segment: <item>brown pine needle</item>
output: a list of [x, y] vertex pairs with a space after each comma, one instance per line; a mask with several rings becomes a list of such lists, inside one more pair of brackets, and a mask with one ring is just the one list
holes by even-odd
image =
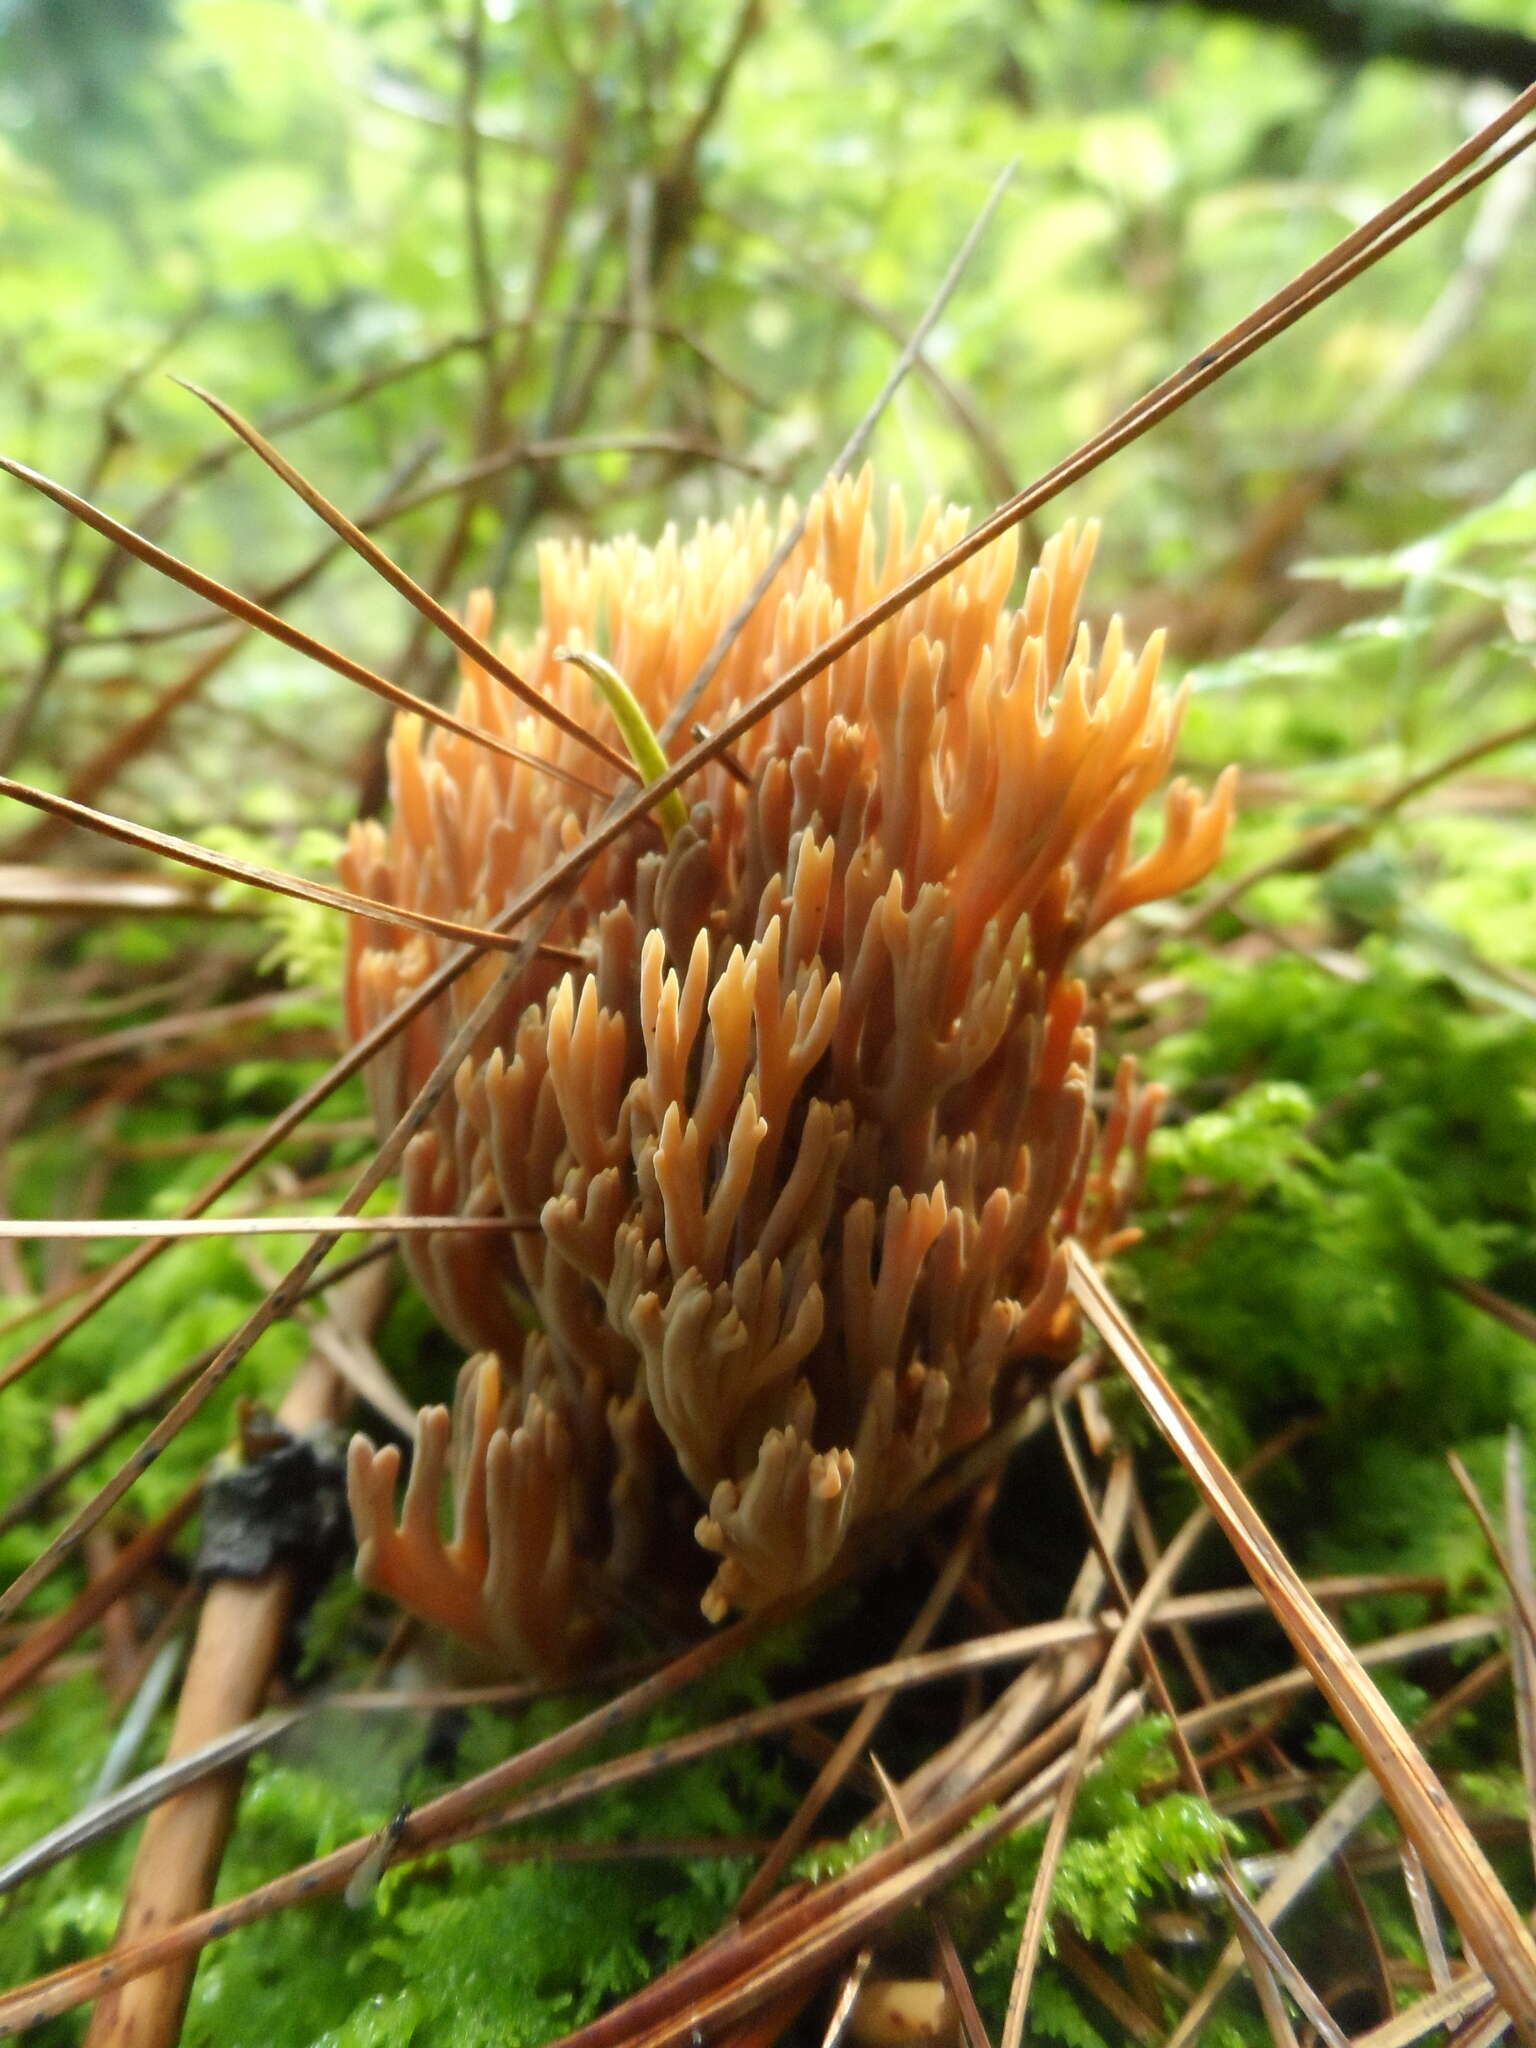
[[[659, 1769], [848, 1705], [874, 1694], [953, 1675], [960, 1670], [1041, 1649], [1062, 1625], [1046, 1623], [888, 1664], [624, 1755], [534, 1790], [507, 1806], [505, 1794], [610, 1733], [701, 1672], [799, 1604], [790, 1602], [706, 1641], [566, 1730], [433, 1800], [412, 1815], [403, 1853], [414, 1855], [556, 1811]], [[376, 1838], [370, 1833], [132, 1949], [78, 1963], [0, 1997], [0, 2035], [78, 2004], [102, 1990], [282, 1909], [341, 1889]], [[291, 1722], [279, 1714], [230, 1733], [230, 1745], [183, 1759], [176, 1773], [153, 1771], [103, 1806], [99, 1819], [114, 1827], [193, 1778], [257, 1747]], [[1084, 1710], [1079, 1704], [975, 1787], [958, 1807], [925, 1821], [918, 1832], [930, 1842], [1010, 1788], [1041, 1758], [1055, 1754], [1079, 1730]], [[299, 1718], [331, 1705], [396, 1711], [493, 1698], [495, 1689], [443, 1695], [344, 1695], [297, 1710]], [[1160, 1599], [1206, 1519], [1198, 1509], [1176, 1539], [1179, 1554], [1157, 1566], [1158, 1590], [1144, 1589], [1136, 1604], [1155, 1617], [1164, 1607]], [[50, 1836], [28, 1851], [15, 1882], [103, 1831], [94, 1825]], [[1421, 1648], [1434, 1629], [1368, 1645], [1366, 1655], [1386, 1661]], [[1107, 1718], [1099, 1739], [1120, 1732], [1137, 1707], [1131, 1694]], [[1037, 1798], [1030, 1810], [1004, 1815], [1001, 1831], [1039, 1818], [1048, 1799]], [[794, 1914], [798, 1922], [812, 1916], [778, 1901], [753, 1929]], [[888, 1848], [860, 1866], [870, 1878], [901, 1858]], [[1168, 1603], [1168, 1617], [1205, 1597], [1197, 1595]], [[516, 1686], [506, 1696], [521, 1698], [530, 1689]], [[1292, 1691], [1310, 1682], [1302, 1671]]]
[[[181, 1213], [192, 1217], [203, 1212], [303, 1125], [332, 1095], [451, 987], [475, 954], [456, 952], [434, 969], [400, 1005], [347, 1049], [230, 1162], [190, 1199]], [[99, 1276], [85, 1297], [0, 1371], [0, 1392], [29, 1372], [59, 1344], [80, 1327], [125, 1284], [156, 1259], [165, 1247], [163, 1239], [142, 1244]], [[20, 1600], [19, 1580], [0, 1600]], [[99, 1499], [92, 1510], [106, 1511]], [[72, 1539], [59, 1556], [68, 1554]], [[423, 1116], [431, 1104], [420, 1105]], [[204, 1386], [203, 1399], [212, 1388]]]
[[[52, 1573], [127, 1492], [234, 1371], [266, 1330], [289, 1312], [330, 1248], [330, 1238], [313, 1238], [265, 1299], [246, 1315], [208, 1364], [132, 1451], [0, 1595], [0, 1620], [13, 1611]], [[542, 931], [522, 942], [465, 1018], [415, 1098], [344, 1193], [337, 1206], [340, 1213], [356, 1213], [394, 1170], [410, 1141], [450, 1085], [465, 1054], [518, 987]], [[353, 1047], [350, 1057], [358, 1068], [443, 986], [477, 955], [466, 950], [427, 977], [407, 1001]], [[315, 1096], [311, 1089], [288, 1114], [299, 1118]], [[553, 906], [546, 912], [544, 930], [556, 914]], [[331, 1075], [347, 1065], [344, 1058]]]
[[[1471, 1971], [1461, 1974], [1447, 1991], [1419, 1999], [1408, 2010], [1356, 2037], [1355, 2048], [1411, 2048], [1420, 2040], [1471, 2015], [1485, 2013], [1491, 2002], [1489, 1981], [1481, 1971]], [[1499, 2015], [1502, 2028], [1509, 2024]]]
[[0, 468], [45, 495], [77, 519], [161, 573], [251, 627], [403, 709], [530, 768], [605, 800], [609, 793], [572, 771], [517, 747], [484, 729], [472, 726], [384, 678], [163, 549], [49, 477], [12, 458], [0, 454]]
[[[267, 1745], [300, 1720], [328, 1711], [400, 1713], [480, 1705], [521, 1705], [548, 1692], [534, 1681], [499, 1685], [340, 1693], [309, 1698], [301, 1707], [264, 1715], [171, 1763], [155, 1766], [0, 1866], [0, 1895], [57, 1860], [135, 1818], [161, 1798]], [[731, 1743], [777, 1732], [799, 1719], [821, 1716], [977, 1671], [1006, 1669], [1052, 1654], [1072, 1643], [1110, 1638], [1114, 1616], [1101, 1619], [1032, 1624], [936, 1650], [903, 1656], [807, 1694], [760, 1708], [685, 1737], [668, 1737], [665, 1746], [672, 1763], [681, 1764]], [[634, 1778], [657, 1762], [660, 1745], [551, 1786], [537, 1811], [547, 1813]], [[1230, 1610], [1211, 1606], [1212, 1595], [1176, 1595], [1158, 1606], [1150, 1625], [1161, 1628], [1226, 1618]], [[1395, 1661], [1424, 1649], [1415, 1632], [1364, 1647], [1365, 1658]], [[1300, 1670], [1288, 1690], [1297, 1694], [1310, 1688], [1308, 1675]], [[1264, 1605], [1252, 1588], [1243, 1588], [1251, 1611]], [[1320, 1581], [1313, 1589], [1321, 1592], [1333, 1582]]]
[[187, 1522], [202, 1496], [201, 1478], [183, 1492], [171, 1507], [119, 1551], [111, 1566], [92, 1581], [62, 1612], [43, 1621], [0, 1663], [0, 1703], [15, 1697], [51, 1660], [103, 1615], [137, 1580]]
[[1020, 1940], [1002, 2036], [1004, 2048], [1019, 2048], [1039, 1949], [1044, 1935], [1054, 1871], [1064, 1841], [1076, 1790], [1115, 1711], [1115, 1697], [1146, 1630], [1211, 1519], [1206, 1510], [1196, 1507], [1170, 1542], [1133, 1599], [1123, 1607], [1087, 1705], [1077, 1739], [1054, 1801]]
[[[381, 1021], [351, 1047], [240, 1150], [236, 1157], [201, 1187], [179, 1212], [186, 1217], [196, 1216], [229, 1191], [273, 1151], [302, 1128], [310, 1116], [452, 983], [456, 961], [451, 958], [421, 985], [396, 1012]], [[85, 1296], [0, 1370], [0, 1392], [32, 1371], [57, 1346], [85, 1324], [117, 1292], [158, 1257], [166, 1242], [158, 1239], [144, 1244], [95, 1276]], [[202, 1358], [205, 1367], [219, 1348], [215, 1347]]]
[[[946, 1918], [941, 1907], [929, 1907], [929, 1917], [939, 1951], [941, 1963], [969, 2048], [991, 2048], [991, 2044], [971, 1986]], [[872, 1749], [868, 1759], [901, 1837], [908, 1838], [913, 1830], [898, 1788]]]
[[[839, 1957], [881, 1933], [908, 1907], [939, 1891], [995, 1842], [1036, 1821], [1048, 1810], [1069, 1760], [1058, 1753], [1080, 1724], [1083, 1709], [1074, 1706], [977, 1786], [915, 1827], [911, 1833], [785, 1906], [761, 1915], [733, 1937], [686, 1957], [664, 1976], [562, 2040], [559, 2048], [679, 2048], [737, 2018], [756, 2011], [783, 1987], [804, 1982]], [[1141, 1704], [1136, 1694], [1127, 1694], [1105, 1718], [1099, 1740], [1105, 1745], [1134, 1720]], [[995, 1810], [973, 1822], [982, 1806]]]
[[[0, 794], [102, 835], [229, 880], [387, 924], [421, 930], [461, 943], [514, 952], [523, 943], [517, 937], [385, 903], [327, 884], [298, 877], [204, 847], [75, 802], [69, 798], [0, 776]], [[562, 948], [539, 948], [540, 952], [571, 964], [584, 965], [582, 957]]]
[[272, 1235], [343, 1236], [358, 1234], [416, 1234], [428, 1232], [467, 1232], [476, 1234], [537, 1231], [541, 1227], [537, 1217], [496, 1216], [313, 1215], [233, 1217], [38, 1220], [0, 1217], [0, 1239], [34, 1241], [91, 1241], [117, 1239], [183, 1239]]
[[[1525, 1484], [1523, 1444], [1518, 1426], [1512, 1424], [1506, 1436], [1504, 1459], [1504, 1508], [1511, 1583], [1516, 1598], [1536, 1605], [1536, 1574], [1533, 1570]], [[1528, 1798], [1528, 1825], [1533, 1863], [1536, 1867], [1536, 1644], [1517, 1634], [1510, 1644], [1515, 1697], [1518, 1750]]]
[[[1249, 1902], [1230, 1849], [1222, 1843], [1215, 1878], [1237, 1921], [1237, 1940], [1246, 1957], [1274, 2038], [1295, 2043], [1276, 1984], [1282, 1982], [1326, 2048], [1348, 2048], [1348, 2043], [1325, 2006]], [[1129, 1608], [1131, 1595], [1111, 1543], [1107, 1540], [1063, 1405], [1056, 1404], [1055, 1419], [1059, 1442], [1105, 1575], [1121, 1609]], [[1144, 1635], [1137, 1648], [1150, 1696], [1167, 1723], [1179, 1776], [1188, 1792], [1209, 1805], [1209, 1792], [1150, 1641]]]
[[[800, 1982], [884, 1924], [903, 1906], [941, 1887], [996, 1840], [1039, 1816], [1062, 1772], [1061, 1749], [1077, 1731], [1082, 1709], [1073, 1707], [953, 1806], [916, 1827], [911, 1838], [878, 1851], [855, 1869], [761, 1917], [739, 1935], [687, 1958], [668, 1975], [569, 2038], [583, 2044], [688, 2041], [694, 2018], [725, 2020], [759, 2008], [762, 1998], [786, 1982]], [[492, 1790], [525, 1781], [632, 1715], [717, 1660], [722, 1637], [716, 1637], [571, 1727], [414, 1811], [402, 1832], [398, 1853], [408, 1857], [567, 1804], [582, 1779], [590, 1791], [676, 1759], [672, 1743], [663, 1743], [533, 1793], [510, 1808], [497, 1805]], [[289, 1905], [340, 1891], [377, 1840], [370, 1834], [124, 1950], [86, 1960], [0, 1997], [0, 2034], [14, 2032]], [[733, 1736], [771, 1714], [788, 1721], [803, 1712], [803, 1703], [790, 1701], [735, 1719]], [[1134, 1718], [1138, 1699], [1129, 1694], [1106, 1719], [1100, 1738], [1107, 1742]], [[689, 1742], [718, 1744], [726, 1730], [701, 1730]], [[635, 2029], [681, 2002], [684, 2015]], [[495, 1807], [489, 1818], [460, 1823], [458, 1815]], [[989, 1804], [998, 1810], [969, 1829], [966, 1824]], [[727, 1632], [733, 1648], [741, 1639], [739, 1627]]]
[[405, 571], [296, 469], [259, 431], [228, 404], [195, 382], [173, 375], [172, 380], [209, 406], [286, 484], [366, 562], [471, 661], [491, 674], [534, 712], [589, 749], [628, 780], [638, 780], [634, 764], [547, 699]]
[[[288, 1904], [341, 1891], [373, 1843], [372, 1834], [351, 1841], [244, 1895], [215, 1906], [127, 1949], [66, 1967], [12, 1993], [0, 1995], [0, 2037], [15, 2033], [43, 2016], [73, 2008], [175, 1956], [196, 1951], [221, 1934], [264, 1917]], [[412, 1815], [407, 1834], [413, 1844], [425, 1823], [440, 1821], [446, 1830], [480, 1813], [519, 1786], [602, 1740], [721, 1664], [804, 1603], [788, 1601], [725, 1629], [680, 1656], [662, 1669], [511, 1758], [433, 1800]]]
[[1491, 1514], [1467, 1468], [1458, 1454], [1452, 1451], [1447, 1454], [1447, 1461], [1459, 1487], [1470, 1506], [1508, 1589], [1516, 1616], [1532, 1651], [1536, 1651], [1536, 1605], [1516, 1570]]
[[1345, 1730], [1361, 1752], [1461, 1929], [1467, 1947], [1487, 1972], [1521, 2040], [1536, 2045], [1536, 1944], [1474, 1837], [1430, 1767], [1356, 1656], [1305, 1586], [1247, 1497], [1157, 1366], [1081, 1247], [1070, 1244], [1068, 1286], [1200, 1490], [1247, 1572], [1268, 1596], [1273, 1610]]

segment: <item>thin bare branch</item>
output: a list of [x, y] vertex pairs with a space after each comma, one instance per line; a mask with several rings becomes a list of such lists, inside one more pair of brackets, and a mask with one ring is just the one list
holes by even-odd
[[227, 1043], [232, 1033], [247, 1024], [263, 1026], [286, 1009], [313, 999], [318, 991], [297, 987], [199, 1008], [173, 1008], [143, 1023], [103, 1032], [30, 1056], [16, 1065], [15, 1073], [35, 1082], [103, 1060], [115, 1060], [187, 1038], [211, 1035]]
[[1536, 1314], [1507, 1298], [1484, 1284], [1459, 1275], [1448, 1275], [1445, 1281], [1454, 1291], [1489, 1315], [1532, 1343], [1536, 1343]]
[[461, 175], [464, 191], [466, 236], [476, 305], [482, 328], [494, 331], [499, 325], [500, 294], [488, 251], [482, 188], [481, 141], [478, 114], [483, 71], [485, 23], [485, 0], [470, 0], [468, 20], [463, 36], [463, 65], [458, 117]]
[[1446, 2048], [1494, 2048], [1508, 2036], [1511, 2023], [1506, 2015], [1496, 2007], [1488, 2011], [1470, 2016], [1446, 2042]]
[[[1371, 832], [1428, 789], [1453, 777], [1491, 755], [1536, 737], [1536, 720], [1527, 719], [1464, 746], [1404, 778], [1364, 808], [1363, 814], [1308, 832], [1298, 843], [1249, 867], [1196, 904], [1173, 928], [1177, 937], [1192, 937], [1259, 883], [1287, 874], [1316, 874], [1365, 843]], [[1477, 1282], [1457, 1280], [1450, 1282], [1471, 1299], [1478, 1300]], [[1160, 933], [1155, 943], [1162, 944], [1168, 935]]]
[[[839, 477], [858, 460], [890, 402], [921, 356], [924, 344], [954, 294], [1016, 171], [1016, 160], [1009, 161], [999, 173], [975, 219], [871, 405], [833, 461], [827, 473], [829, 479]], [[804, 534], [806, 513], [803, 509], [771, 554], [759, 576], [702, 661], [698, 669], [670, 711], [660, 733], [664, 744], [687, 726], [693, 710], [746, 623]]]
[[[900, 347], [909, 345], [903, 322], [887, 307], [874, 301], [856, 282], [827, 261], [811, 255], [760, 220], [738, 210], [716, 207], [716, 215], [739, 233], [765, 241], [789, 266], [791, 275], [808, 283], [823, 298], [829, 292], [842, 300], [858, 317], [880, 330]], [[1001, 442], [973, 395], [933, 360], [923, 347], [914, 357], [912, 368], [951, 415], [961, 434], [971, 442], [987, 495], [999, 499], [1012, 496], [1019, 487]]]
[[[1356, 1654], [1365, 1668], [1408, 1662], [1466, 1644], [1483, 1642], [1502, 1634], [1502, 1617], [1490, 1614], [1461, 1615], [1361, 1645]], [[1234, 1722], [1247, 1720], [1277, 1705], [1312, 1692], [1318, 1681], [1304, 1664], [1202, 1706], [1193, 1708], [1179, 1718], [1192, 1742]], [[1500, 1674], [1508, 1663], [1502, 1654], [1489, 1662]]]
[[[7, 771], [21, 756], [44, 698], [63, 665], [69, 640], [69, 618], [60, 610], [59, 602], [66, 571], [75, 552], [80, 530], [77, 521], [65, 521], [42, 582], [48, 619], [43, 646], [18, 702], [0, 735], [0, 771]], [[82, 485], [87, 494], [96, 490], [128, 438], [121, 417], [121, 408], [130, 395], [206, 315], [206, 302], [198, 302], [184, 312], [141, 358], [127, 366], [102, 403], [97, 445], [87, 465]]]

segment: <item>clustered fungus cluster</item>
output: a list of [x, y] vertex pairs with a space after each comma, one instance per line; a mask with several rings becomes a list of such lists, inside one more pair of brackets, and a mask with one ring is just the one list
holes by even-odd
[[[1015, 541], [999, 540], [882, 625], [696, 775], [681, 827], [639, 827], [596, 856], [546, 935], [584, 963], [535, 958], [406, 1155], [401, 1202], [409, 1213], [537, 1220], [537, 1228], [410, 1237], [405, 1254], [440, 1319], [469, 1352], [452, 1407], [425, 1410], [398, 1524], [399, 1450], [355, 1440], [349, 1470], [362, 1578], [506, 1666], [554, 1674], [580, 1662], [625, 1594], [708, 1552], [707, 1616], [759, 1607], [822, 1576], [859, 1520], [899, 1505], [940, 1461], [1069, 1357], [1077, 1334], [1064, 1288], [1066, 1238], [1112, 1250], [1156, 1106], [1123, 1060], [1102, 1126], [1093, 1106], [1095, 1045], [1073, 956], [1112, 917], [1200, 879], [1220, 852], [1234, 790], [1170, 786], [1157, 843], [1133, 853], [1133, 820], [1168, 772], [1181, 706], [1156, 685], [1160, 640], [1132, 652], [1113, 621], [1097, 649], [1076, 614], [1096, 535], [1069, 528], [1047, 543], [1014, 610]], [[761, 506], [684, 538], [543, 547], [541, 626], [517, 665], [585, 730], [615, 735], [602, 691], [566, 650], [601, 650], [658, 727], [767, 563], [779, 535]], [[393, 824], [355, 826], [345, 865], [349, 886], [389, 902], [487, 925], [598, 819], [602, 799], [404, 715], [392, 738]], [[696, 707], [711, 728], [963, 533], [963, 514], [931, 505], [910, 534], [894, 494], [878, 544], [868, 474], [829, 486]], [[487, 954], [371, 1064], [376, 1113], [387, 1126], [402, 1112], [503, 963]], [[418, 988], [447, 950], [433, 937], [374, 924], [355, 928], [348, 972], [349, 1028], [358, 1036]], [[469, 663], [457, 707], [465, 720], [589, 775], [592, 759]]]

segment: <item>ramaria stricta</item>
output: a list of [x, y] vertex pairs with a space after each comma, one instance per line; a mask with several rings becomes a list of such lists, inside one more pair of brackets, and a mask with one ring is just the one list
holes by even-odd
[[[405, 1158], [402, 1200], [408, 1212], [540, 1219], [538, 1231], [412, 1236], [405, 1255], [438, 1316], [470, 1353], [452, 1407], [424, 1411], [398, 1526], [399, 1451], [354, 1440], [349, 1473], [362, 1579], [505, 1666], [556, 1674], [580, 1663], [627, 1583], [676, 1579], [679, 1555], [712, 1554], [705, 1615], [755, 1608], [824, 1574], [856, 1521], [899, 1504], [940, 1461], [1069, 1357], [1077, 1334], [1064, 1291], [1064, 1239], [1112, 1251], [1156, 1106], [1122, 1060], [1102, 1128], [1092, 1106], [1095, 1044], [1073, 955], [1112, 917], [1203, 877], [1221, 848], [1234, 788], [1169, 787], [1158, 843], [1133, 855], [1136, 811], [1167, 774], [1181, 707], [1156, 685], [1160, 640], [1132, 653], [1114, 621], [1096, 651], [1076, 612], [1096, 535], [1068, 528], [1046, 544], [1017, 610], [1007, 608], [1017, 545], [1000, 540], [880, 627], [697, 776], [683, 823], [629, 834], [594, 861], [548, 935], [587, 963], [571, 972], [537, 958]], [[761, 506], [684, 538], [543, 547], [541, 625], [518, 666], [585, 729], [617, 737], [604, 693], [567, 651], [601, 649], [658, 727], [773, 552], [776, 528]], [[600, 800], [405, 715], [392, 736], [393, 825], [354, 828], [345, 879], [375, 897], [485, 924], [585, 833]], [[830, 486], [697, 707], [712, 725], [964, 532], [963, 514], [931, 505], [910, 536], [894, 494], [878, 544], [868, 474]], [[434, 938], [373, 925], [356, 929], [348, 970], [349, 1028], [359, 1035], [423, 982], [444, 950]], [[485, 956], [370, 1069], [377, 1112], [386, 1124], [401, 1113], [501, 963]], [[573, 770], [591, 770], [579, 742], [530, 719], [492, 677], [466, 666], [459, 714]]]

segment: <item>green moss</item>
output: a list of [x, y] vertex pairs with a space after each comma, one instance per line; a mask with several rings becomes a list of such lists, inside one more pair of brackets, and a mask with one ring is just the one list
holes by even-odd
[[1281, 956], [1253, 969], [1202, 957], [1188, 967], [1207, 1004], [1199, 1025], [1160, 1046], [1150, 1064], [1191, 1104], [1211, 1103], [1157, 1137], [1143, 1216], [1148, 1236], [1131, 1261], [1142, 1319], [1176, 1372], [1200, 1390], [1235, 1453], [1302, 1412], [1326, 1418], [1322, 1436], [1308, 1449], [1306, 1499], [1292, 1499], [1293, 1530], [1308, 1561], [1438, 1568], [1460, 1581], [1486, 1569], [1486, 1555], [1443, 1463], [1446, 1446], [1459, 1443], [1484, 1467], [1510, 1420], [1536, 1421], [1530, 1345], [1452, 1291], [1454, 1278], [1481, 1279], [1528, 1296], [1536, 1218], [1536, 1029], [1510, 1017], [1475, 1013], [1445, 981], [1416, 972], [1378, 943], [1366, 950], [1372, 978], [1360, 985], [1338, 981], [1309, 961]]
[[[751, 1858], [726, 1854], [608, 1854], [613, 1846], [756, 1836], [781, 1822], [791, 1803], [789, 1786], [772, 1758], [747, 1748], [666, 1771], [518, 1830], [389, 1871], [361, 1908], [330, 1900], [242, 1931], [209, 1949], [196, 1982], [186, 2039], [213, 2048], [248, 2042], [298, 2048], [370, 2043], [377, 2048], [496, 2048], [547, 2041], [639, 1986], [720, 1926], [751, 1870]], [[420, 1717], [325, 1722], [307, 1733], [304, 1753], [256, 1765], [219, 1889], [225, 1897], [378, 1825], [405, 1799], [418, 1802], [540, 1739], [574, 1716], [576, 1703], [552, 1703], [510, 1718], [482, 1710], [470, 1715], [452, 1756], [429, 1767], [421, 1762], [423, 1730]], [[751, 1659], [630, 1732], [622, 1747], [658, 1741], [766, 1698], [764, 1671], [785, 1653], [783, 1645]], [[532, 1842], [552, 1852], [497, 1861], [496, 1848]], [[558, 1844], [601, 1846], [597, 1860], [562, 1860]]]
[[[1052, 1885], [1051, 1914], [1065, 1919], [1082, 1937], [1118, 1954], [1134, 1939], [1149, 1903], [1178, 1900], [1177, 1881], [1216, 1863], [1224, 1840], [1239, 1840], [1237, 1831], [1188, 1793], [1153, 1790], [1173, 1773], [1166, 1723], [1150, 1717], [1119, 1738], [1081, 1785]], [[997, 1844], [957, 1891], [956, 1910], [966, 1916], [966, 1950], [973, 1958], [978, 1996], [1001, 2021], [1046, 1832], [1044, 1821]], [[1030, 2007], [1030, 2035], [1082, 2048], [1104, 2039], [1071, 1980], [1043, 1959]], [[1055, 1953], [1048, 1927], [1044, 1957]]]

